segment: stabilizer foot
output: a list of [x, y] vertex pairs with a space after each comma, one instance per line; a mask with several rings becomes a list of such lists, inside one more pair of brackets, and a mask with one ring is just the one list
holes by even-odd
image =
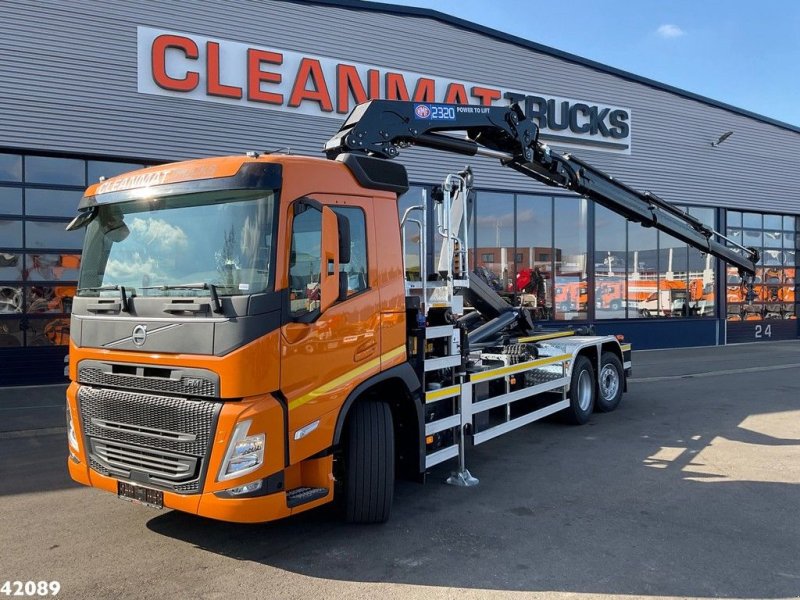
[[474, 477], [473, 477], [467, 469], [457, 472], [453, 471], [446, 481], [447, 484], [462, 487], [470, 487], [477, 486], [480, 480]]

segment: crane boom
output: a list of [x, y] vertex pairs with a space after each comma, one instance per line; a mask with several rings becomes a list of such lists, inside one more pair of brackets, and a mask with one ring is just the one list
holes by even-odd
[[[654, 227], [706, 253], [713, 255], [738, 268], [743, 280], [751, 285], [759, 257], [758, 250], [739, 245], [651, 192], [639, 192], [573, 155], [554, 152], [538, 140], [538, 128], [522, 108], [524, 97], [515, 97], [509, 106], [479, 106], [384, 100], [372, 100], [356, 107], [337, 133], [325, 145], [326, 156], [332, 159], [343, 153], [360, 153], [387, 159], [395, 158], [403, 147], [414, 145], [467, 155], [480, 155], [499, 159], [502, 164], [545, 184], [570, 190], [646, 227]], [[464, 132], [466, 137], [453, 137], [450, 132]]]

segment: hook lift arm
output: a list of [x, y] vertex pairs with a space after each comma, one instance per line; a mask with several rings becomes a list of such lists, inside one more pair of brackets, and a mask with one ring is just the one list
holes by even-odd
[[[538, 140], [538, 127], [527, 117], [520, 104], [524, 96], [513, 96], [510, 106], [480, 106], [426, 103], [407, 101], [373, 100], [356, 107], [337, 133], [324, 145], [327, 157], [333, 159], [343, 153], [359, 153], [386, 159], [396, 158], [401, 148], [414, 145], [466, 155], [478, 155], [499, 159], [502, 164], [545, 184], [570, 190], [646, 227], [654, 227], [704, 252], [709, 253], [736, 267], [748, 291], [748, 301], [753, 297], [752, 287], [759, 251], [739, 245], [651, 192], [639, 192], [573, 155], [556, 153]], [[463, 132], [467, 137], [454, 137], [448, 132]]]

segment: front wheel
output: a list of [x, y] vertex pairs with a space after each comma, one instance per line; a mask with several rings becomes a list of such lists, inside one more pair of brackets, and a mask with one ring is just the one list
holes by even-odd
[[350, 415], [345, 449], [344, 504], [346, 521], [353, 523], [381, 523], [387, 521], [390, 515], [394, 486], [394, 433], [391, 409], [387, 404], [373, 401], [363, 401], [354, 405]]
[[623, 366], [618, 356], [612, 352], [603, 352], [601, 356], [601, 361], [600, 372], [598, 378], [598, 393], [596, 403], [596, 410], [600, 412], [610, 412], [617, 408], [621, 400], [623, 391]]
[[568, 421], [577, 425], [582, 425], [588, 422], [594, 408], [595, 400], [595, 379], [591, 361], [586, 356], [578, 356], [573, 363], [569, 394], [570, 406], [565, 409], [564, 413]]

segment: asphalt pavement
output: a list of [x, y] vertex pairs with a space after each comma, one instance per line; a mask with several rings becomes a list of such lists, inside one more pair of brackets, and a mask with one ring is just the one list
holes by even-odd
[[771, 598], [800, 596], [800, 342], [634, 353], [634, 377], [617, 412], [595, 415], [586, 427], [569, 427], [555, 419], [533, 424], [468, 451], [468, 467], [481, 481], [476, 488], [455, 488], [442, 484], [450, 466], [433, 469], [426, 484], [400, 482], [390, 523], [380, 526], [347, 526], [327, 507], [272, 524], [245, 526], [220, 523], [180, 513], [134, 506], [106, 493], [72, 484], [67, 475], [62, 386], [0, 389], [0, 581], [60, 581], [60, 598], [465, 598], [684, 597]]

